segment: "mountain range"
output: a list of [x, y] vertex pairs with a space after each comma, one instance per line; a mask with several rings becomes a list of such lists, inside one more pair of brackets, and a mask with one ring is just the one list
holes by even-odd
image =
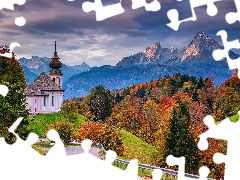
[[[32, 56], [33, 57], [29, 59], [23, 58], [18, 59], [19, 64], [20, 64], [23, 69], [25, 74], [25, 78], [27, 79], [27, 84], [31, 84], [35, 79], [35, 78], [43, 72], [45, 72], [48, 74], [50, 70], [49, 63], [51, 62], [51, 58], [44, 57]], [[62, 64], [62, 66], [61, 70], [64, 75], [63, 78], [63, 82], [64, 82], [70, 77], [76, 74], [78, 74], [89, 70], [91, 67], [84, 62], [80, 65], [70, 66], [71, 65]]]
[[[137, 53], [128, 57], [125, 57], [116, 64], [116, 66], [105, 65], [100, 67], [94, 67], [90, 68], [86, 63], [79, 66], [82, 72], [78, 70], [70, 72], [69, 69], [71, 66], [64, 65], [62, 68], [63, 76], [65, 80], [62, 88], [65, 89], [64, 98], [65, 99], [87, 95], [90, 89], [99, 85], [103, 85], [110, 90], [117, 90], [131, 85], [155, 80], [166, 75], [172, 75], [176, 73], [187, 74], [198, 77], [201, 76], [204, 78], [210, 77], [214, 78], [215, 85], [218, 85], [227, 79], [231, 77], [232, 73], [229, 69], [226, 59], [219, 61], [215, 61], [212, 56], [212, 52], [217, 49], [223, 49], [224, 47], [219, 44], [204, 32], [198, 32], [188, 46], [178, 49], [173, 47], [167, 48], [162, 47], [161, 42], [156, 42], [142, 52]], [[32, 58], [34, 62], [26, 65], [25, 61], [20, 59], [21, 65], [27, 67], [32, 73], [39, 74], [43, 69], [49, 72], [48, 65], [44, 66], [45, 58], [35, 66], [36, 61]], [[229, 54], [232, 59], [236, 59], [240, 56], [231, 51], [230, 50]], [[36, 66], [46, 67], [41, 69]], [[80, 66], [87, 67], [81, 69]], [[38, 57], [37, 59], [42, 59]], [[28, 75], [26, 75], [29, 79]]]

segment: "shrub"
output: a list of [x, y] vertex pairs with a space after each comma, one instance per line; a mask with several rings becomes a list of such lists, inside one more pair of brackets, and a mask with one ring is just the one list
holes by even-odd
[[55, 123], [51, 125], [49, 131], [50, 129], [54, 129], [58, 132], [61, 139], [64, 143], [72, 142], [73, 141], [75, 136], [74, 137], [74, 133], [71, 125], [69, 122], [55, 122]]
[[97, 122], [90, 122], [87, 124], [85, 124], [79, 127], [79, 131], [76, 137], [76, 140], [80, 142], [84, 140], [85, 139], [89, 139], [96, 143], [101, 143], [107, 151], [108, 150], [114, 150], [117, 154], [121, 156], [123, 154], [124, 150], [123, 144], [120, 132], [116, 130], [110, 126]]
[[237, 122], [238, 121], [240, 117], [239, 114], [238, 114], [231, 116], [229, 119], [233, 122]]

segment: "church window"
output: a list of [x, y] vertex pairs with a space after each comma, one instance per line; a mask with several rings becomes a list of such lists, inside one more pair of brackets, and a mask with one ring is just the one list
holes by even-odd
[[46, 97], [44, 97], [44, 106], [46, 106]]
[[55, 78], [53, 78], [54, 83], [55, 82]]
[[54, 106], [54, 96], [52, 96], [52, 106]]

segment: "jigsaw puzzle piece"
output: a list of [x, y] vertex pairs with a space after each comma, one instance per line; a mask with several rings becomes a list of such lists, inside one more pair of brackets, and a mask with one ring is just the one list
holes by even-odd
[[126, 178], [124, 179], [133, 180], [137, 180], [138, 178], [137, 179], [138, 171], [138, 159], [135, 159], [131, 160], [127, 166], [127, 170], [126, 168], [125, 173]]
[[[208, 130], [199, 136], [200, 138], [200, 142], [199, 140], [198, 146], [200, 150], [204, 150], [208, 148], [208, 144], [207, 140], [208, 138], [212, 138], [224, 140], [228, 141], [227, 146], [227, 154], [225, 155], [218, 153], [214, 154], [213, 159], [215, 163], [219, 164], [224, 162], [225, 164], [225, 170], [224, 179], [233, 179], [240, 170], [238, 163], [240, 161], [240, 157], [238, 156], [239, 152], [239, 146], [237, 142], [238, 142], [240, 123], [240, 121], [234, 122], [234, 123], [229, 120], [229, 118], [227, 118], [220, 123], [216, 125], [212, 116], [209, 115], [204, 118], [204, 122], [209, 128]], [[223, 133], [226, 132], [228, 133]]]
[[183, 180], [185, 176], [184, 177], [185, 167], [185, 157], [175, 157], [171, 155], [169, 155], [168, 157], [167, 155], [166, 161], [169, 166], [173, 166], [177, 165], [178, 167], [178, 180]]
[[225, 18], [227, 22], [227, 23], [232, 24], [236, 22], [237, 21], [239, 21], [240, 23], [240, 1], [238, 0], [234, 0], [237, 11], [238, 12], [230, 12], [226, 14]]
[[65, 148], [63, 142], [61, 140], [59, 135], [57, 131], [53, 129], [49, 130], [47, 134], [47, 138], [55, 142], [54, 146], [51, 148], [47, 154], [47, 156], [55, 157], [59, 157], [66, 156]]
[[152, 180], [157, 180], [161, 179], [162, 175], [163, 174], [161, 169], [154, 169], [152, 172], [152, 178], [153, 176]]
[[[14, 10], [14, 4], [22, 5], [27, 1], [25, 0], [2, 0], [0, 4], [0, 10], [4, 8], [6, 9], [13, 10]], [[19, 17], [15, 18], [15, 23], [17, 26], [21, 26], [25, 25], [26, 21], [24, 17]]]
[[25, 0], [1, 0], [0, 6], [0, 10], [4, 8], [6, 9], [13, 10], [14, 10], [14, 4], [22, 5], [27, 1]]
[[7, 58], [11, 58], [13, 54], [12, 53], [14, 48], [17, 47], [21, 47], [19, 43], [15, 42], [13, 42], [11, 43], [9, 49], [10, 47], [10, 51], [7, 53], [1, 54], [0, 52], [0, 56], [7, 57]]
[[238, 163], [240, 159], [238, 155], [239, 154], [238, 149], [234, 152], [231, 152], [232, 148], [229, 149], [229, 146], [228, 149], [227, 155], [225, 155], [221, 153], [215, 153], [213, 157], [213, 161], [217, 164], [225, 163], [225, 166], [224, 179], [232, 179], [236, 178], [236, 175], [239, 171], [240, 170], [239, 165]]
[[197, 19], [196, 13], [195, 12], [195, 8], [198, 7], [205, 5], [207, 5], [207, 9], [206, 11], [209, 16], [215, 16], [217, 14], [218, 10], [214, 3], [218, 1], [223, 1], [221, 0], [200, 0], [202, 1], [194, 0], [190, 0], [191, 7], [192, 17], [183, 20], [179, 20], [179, 14], [177, 10], [176, 9], [172, 9], [167, 12], [167, 15], [170, 21], [171, 22], [167, 24], [169, 27], [176, 31], [178, 30], [181, 23], [189, 21], [196, 21]]
[[[208, 143], [207, 139], [210, 138], [220, 139], [228, 141], [234, 138], [236, 132], [238, 132], [238, 130], [240, 127], [240, 121], [238, 122], [233, 123], [227, 118], [217, 125], [215, 124], [214, 119], [211, 115], [207, 115], [204, 119], [204, 124], [208, 126], [209, 129], [205, 132], [200, 135], [199, 134], [200, 141], [198, 142], [198, 146], [200, 150], [206, 150], [208, 147]], [[227, 127], [230, 128], [229, 130], [233, 133], [222, 133], [225, 132]]]
[[236, 59], [231, 59], [229, 55], [229, 51], [232, 49], [240, 49], [240, 44], [238, 39], [233, 41], [228, 42], [227, 40], [227, 36], [228, 36], [226, 31], [225, 30], [221, 30], [215, 35], [221, 36], [222, 41], [224, 46], [224, 49], [218, 49], [214, 51], [213, 52], [213, 58], [218, 61], [224, 59], [222, 58], [226, 58], [228, 63], [229, 69], [232, 70], [238, 68], [238, 76], [240, 79], [240, 57]]
[[94, 2], [85, 2], [82, 4], [82, 8], [84, 12], [96, 11], [96, 20], [98, 21], [102, 21], [108, 18], [124, 13], [124, 10], [121, 4], [121, 0], [120, 1], [120, 2], [115, 4], [106, 6], [104, 7], [101, 1], [102, 0], [94, 0]]
[[208, 167], [204, 166], [203, 166], [199, 169], [199, 173], [200, 175], [199, 180], [207, 180], [209, 173], [210, 172]]
[[[13, 145], [9, 145], [4, 142], [4, 138], [0, 138], [0, 151], [1, 161], [5, 163], [0, 163], [0, 169], [4, 169], [4, 171], [0, 173], [2, 177], [8, 177], [8, 179], [15, 179], [19, 178], [20, 175], [24, 175], [24, 179], [30, 179], [33, 177], [34, 173], [33, 173], [36, 167], [33, 165], [29, 165], [32, 164], [33, 159], [37, 162], [41, 164], [41, 159], [42, 155], [40, 155], [40, 154], [31, 148], [32, 144], [36, 142], [38, 138], [37, 134], [31, 133], [30, 133], [26, 141], [23, 140], [14, 132], [17, 127], [21, 122], [24, 119], [20, 116], [13, 124], [9, 129], [9, 132], [15, 135], [16, 137], [16, 141]], [[27, 170], [29, 170], [29, 173], [23, 173], [23, 168], [21, 167], [27, 167]], [[13, 170], [11, 167], [15, 168], [13, 174]]]
[[154, 0], [150, 3], [147, 3], [146, 0], [132, 0], [132, 9], [137, 9], [143, 7], [145, 7], [145, 10], [148, 11], [159, 11], [161, 8], [161, 6], [159, 2], [157, 1], [159, 0]]
[[[178, 167], [178, 180], [190, 180], [193, 178], [187, 177], [185, 175], [185, 157], [175, 157], [171, 155], [169, 155], [166, 159], [166, 161], [169, 166], [173, 166], [177, 165]], [[199, 173], [200, 175], [198, 179], [201, 180], [207, 180], [207, 178], [209, 174], [209, 170], [206, 166], [202, 166], [199, 170]], [[194, 179], [196, 179], [195, 177]]]
[[6, 96], [9, 90], [7, 86], [5, 85], [0, 85], [0, 96], [1, 94], [4, 98]]

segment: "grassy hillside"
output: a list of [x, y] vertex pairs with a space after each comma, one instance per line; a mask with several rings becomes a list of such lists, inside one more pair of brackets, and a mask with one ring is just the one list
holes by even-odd
[[125, 151], [123, 157], [121, 157], [122, 159], [129, 160], [137, 158], [139, 162], [139, 163], [152, 165], [156, 165], [156, 158], [158, 157], [159, 153], [155, 147], [150, 145], [141, 139], [128, 132], [124, 130], [122, 130], [121, 133], [123, 141]]
[[46, 134], [52, 124], [56, 122], [61, 122], [65, 121], [70, 122], [75, 133], [76, 132], [77, 132], [80, 125], [84, 124], [84, 123], [88, 122], [87, 118], [79, 114], [76, 114], [77, 118], [76, 120], [72, 121], [67, 118], [62, 114], [58, 113], [54, 114], [45, 114], [35, 115], [32, 120], [29, 126], [28, 125], [28, 130], [35, 133], [41, 138], [46, 137]]

